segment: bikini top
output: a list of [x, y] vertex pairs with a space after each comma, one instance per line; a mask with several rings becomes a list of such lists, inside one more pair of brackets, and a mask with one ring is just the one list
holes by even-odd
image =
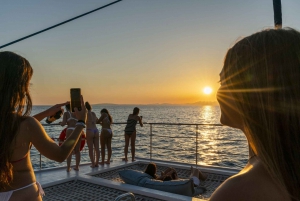
[[72, 117], [72, 115], [69, 110], [68, 112], [70, 116], [71, 117], [67, 119], [67, 122], [72, 119], [76, 121], [78, 121], [76, 118]]
[[14, 161], [10, 161], [10, 163], [16, 163], [21, 161], [25, 159], [27, 156], [29, 152], [27, 152], [25, 156], [20, 159]]

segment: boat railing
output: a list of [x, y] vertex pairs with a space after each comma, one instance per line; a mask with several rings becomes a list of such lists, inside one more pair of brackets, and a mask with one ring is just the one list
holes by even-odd
[[[165, 150], [178, 153], [182, 153], [184, 151], [188, 151], [195, 155], [195, 159], [194, 159], [196, 167], [199, 163], [200, 152], [199, 147], [199, 139], [201, 135], [200, 128], [207, 126], [217, 127], [221, 127], [223, 125], [219, 124], [215, 124], [195, 123], [154, 123], [144, 122], [144, 127], [149, 126], [149, 130], [147, 132], [149, 136], [149, 144], [140, 145], [136, 144], [136, 147], [141, 146], [145, 146], [149, 148], [149, 157], [150, 161], [156, 159], [158, 159], [153, 157], [154, 151], [162, 149]], [[188, 134], [190, 135], [185, 135], [181, 136], [180, 134], [174, 134], [173, 136], [169, 135], [157, 134], [157, 130], [156, 132], [154, 132], [154, 128], [161, 126], [185, 126], [194, 127], [194, 132]], [[174, 138], [174, 140], [193, 140], [195, 144], [190, 144], [189, 148], [181, 149], [179, 149], [183, 147], [179, 146], [177, 148], [163, 147], [154, 145], [153, 141], [155, 137], [156, 142], [160, 139], [166, 140], [164, 139], [168, 138], [170, 139]], [[39, 155], [39, 168], [42, 169], [42, 155], [40, 153], [34, 155]], [[41, 124], [45, 127], [52, 126], [60, 126], [60, 124]], [[115, 122], [114, 125], [124, 125], [127, 123], [125, 122]], [[57, 140], [60, 138], [51, 137], [53, 138], [51, 139]], [[87, 151], [87, 147], [86, 145], [83, 151]], [[121, 135], [119, 135], [120, 139], [121, 141]], [[114, 133], [114, 137], [116, 137], [115, 135]], [[125, 142], [124, 145], [125, 147]]]

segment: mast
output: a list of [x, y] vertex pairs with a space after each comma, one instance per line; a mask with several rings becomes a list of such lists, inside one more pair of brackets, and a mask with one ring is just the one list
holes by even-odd
[[281, 0], [273, 0], [273, 4], [274, 16], [274, 21], [275, 29], [279, 29], [282, 28], [282, 15]]

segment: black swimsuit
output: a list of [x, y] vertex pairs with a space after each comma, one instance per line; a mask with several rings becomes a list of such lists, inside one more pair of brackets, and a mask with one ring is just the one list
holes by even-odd
[[125, 134], [131, 135], [132, 133], [136, 131], [136, 128], [137, 120], [133, 119], [128, 119], [127, 122], [127, 124], [125, 128]]

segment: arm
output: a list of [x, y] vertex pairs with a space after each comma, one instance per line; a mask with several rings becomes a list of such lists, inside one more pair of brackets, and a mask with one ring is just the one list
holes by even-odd
[[142, 116], [140, 118], [138, 115], [138, 120], [141, 127], [143, 127]]
[[102, 122], [105, 116], [104, 115], [103, 113], [101, 116], [97, 121], [97, 123], [101, 125], [102, 127]]
[[60, 123], [61, 126], [63, 126], [67, 124], [67, 113], [64, 113], [63, 117], [63, 121], [61, 122]]
[[94, 116], [96, 124], [98, 121], [98, 119], [95, 113], [93, 112], [92, 111], [93, 116]]
[[61, 107], [68, 104], [70, 102], [64, 102], [66, 103], [57, 104], [44, 111], [33, 116], [36, 120], [40, 121], [44, 119], [46, 117], [54, 115], [54, 114], [60, 110], [61, 110]]
[[[29, 117], [26, 120], [26, 126], [24, 126], [24, 128], [29, 135], [30, 136], [30, 140], [32, 143], [41, 154], [52, 160], [58, 161], [59, 162], [63, 162], [69, 155], [75, 147], [81, 135], [82, 129], [83, 131], [83, 126], [79, 125], [75, 127], [74, 131], [72, 133], [60, 147], [48, 136], [44, 129], [41, 125], [35, 118]], [[80, 120], [86, 121], [86, 109], [84, 106], [83, 98], [81, 98], [81, 106], [82, 110], [78, 111], [76, 107], [75, 109], [75, 113], [77, 118]]]

